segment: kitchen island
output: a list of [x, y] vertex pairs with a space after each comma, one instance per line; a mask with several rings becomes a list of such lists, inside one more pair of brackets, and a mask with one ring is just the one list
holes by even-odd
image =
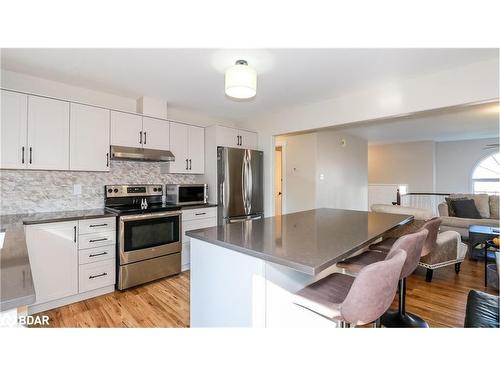
[[412, 216], [324, 208], [250, 221], [240, 222], [186, 232], [191, 239], [191, 327], [294, 327], [303, 326], [332, 327], [336, 324], [292, 303], [291, 296], [305, 286], [337, 270], [335, 264], [361, 250], [392, 229], [413, 221]]

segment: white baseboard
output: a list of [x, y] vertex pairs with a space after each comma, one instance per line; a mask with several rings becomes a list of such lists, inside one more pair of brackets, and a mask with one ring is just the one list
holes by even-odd
[[49, 310], [66, 305], [88, 299], [93, 298], [105, 294], [110, 293], [115, 291], [115, 284], [108, 286], [82, 293], [66, 297], [60, 299], [39, 304], [32, 305], [28, 307], [28, 314], [30, 315]]
[[188, 263], [189, 264], [185, 264], [181, 266], [181, 272], [184, 272], [190, 270], [190, 264]]

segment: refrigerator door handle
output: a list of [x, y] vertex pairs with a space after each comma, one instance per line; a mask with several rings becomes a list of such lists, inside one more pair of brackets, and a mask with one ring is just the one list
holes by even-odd
[[248, 150], [245, 151], [247, 158], [246, 156], [247, 166], [247, 194], [248, 200], [247, 205], [248, 209], [248, 213], [252, 212], [252, 208], [253, 188], [252, 169], [251, 156], [251, 152]]

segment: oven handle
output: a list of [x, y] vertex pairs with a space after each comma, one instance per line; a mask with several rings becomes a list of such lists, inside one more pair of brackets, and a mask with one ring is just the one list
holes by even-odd
[[176, 216], [181, 216], [183, 212], [179, 211], [168, 211], [170, 212], [157, 213], [145, 214], [120, 216], [120, 222], [137, 221], [150, 219]]

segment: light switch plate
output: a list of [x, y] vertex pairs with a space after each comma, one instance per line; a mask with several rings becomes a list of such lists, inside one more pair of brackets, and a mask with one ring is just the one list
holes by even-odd
[[81, 195], [82, 193], [82, 185], [80, 184], [74, 184], [73, 187], [73, 194], [76, 195]]

